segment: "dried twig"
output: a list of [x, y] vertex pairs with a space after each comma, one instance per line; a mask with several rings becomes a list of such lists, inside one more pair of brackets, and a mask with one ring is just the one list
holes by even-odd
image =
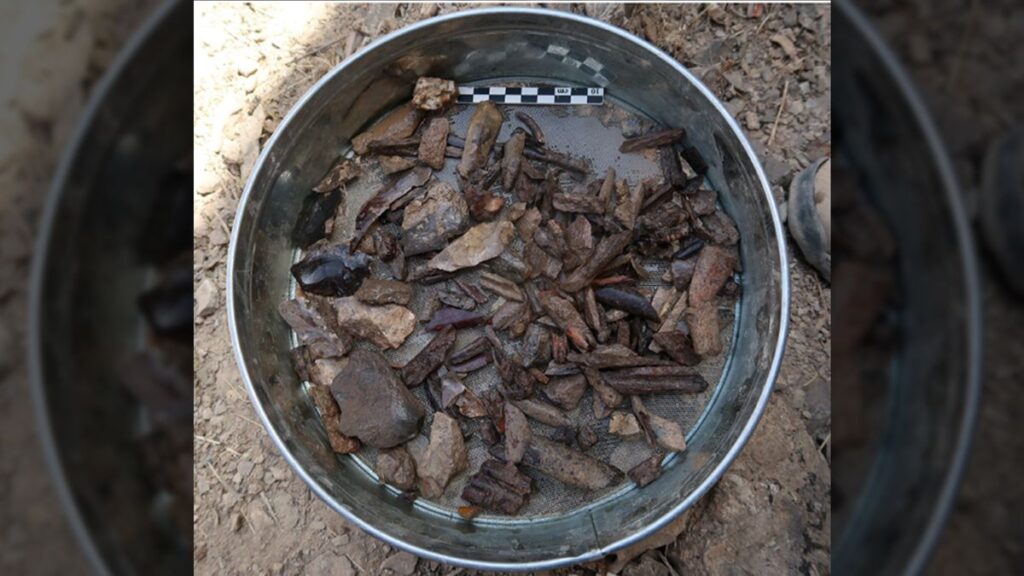
[[240, 414], [236, 414], [234, 415], [262, 429], [262, 425], [255, 421], [247, 417]]
[[829, 445], [831, 438], [831, 430], [827, 435], [826, 437], [821, 443], [818, 448], [818, 451], [821, 452]]
[[265, 494], [261, 491], [260, 496], [267, 509], [268, 512], [275, 524], [279, 523], [278, 519], [270, 503]]
[[674, 576], [681, 576], [678, 572], [671, 564], [665, 554], [661, 549], [657, 551], [660, 557], [662, 562], [671, 573]]
[[350, 556], [348, 555], [343, 556], [350, 561], [358, 570], [359, 572], [364, 574], [368, 574], [369, 572], [358, 563]]
[[344, 37], [340, 37], [320, 45], [308, 51], [293, 58], [285, 63], [286, 66], [317, 54], [330, 47], [349, 38], [349, 36]]
[[[241, 500], [240, 494], [226, 483], [208, 459], [203, 463], [205, 463], [217, 480], [225, 490], [232, 493]], [[242, 517], [246, 524], [254, 535], [256, 534], [255, 530], [246, 515], [245, 512], [239, 509], [239, 513]]]
[[788, 95], [788, 90], [789, 80], [787, 79], [784, 84], [784, 87], [781, 102], [774, 120], [768, 141], [766, 145], [771, 146], [775, 136], [776, 132], [783, 110], [785, 107]]
[[215, 216], [222, 228], [229, 238], [231, 235], [231, 230], [226, 221], [220, 213], [219, 211], [214, 211]]
[[226, 450], [230, 452], [239, 457], [244, 455], [236, 450], [225, 444], [221, 441], [203, 436], [198, 434], [194, 434], [194, 438], [211, 444], [222, 446]]

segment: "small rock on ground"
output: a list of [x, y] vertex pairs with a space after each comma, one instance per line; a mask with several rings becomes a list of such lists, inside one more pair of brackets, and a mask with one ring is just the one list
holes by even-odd
[[410, 576], [415, 572], [418, 559], [413, 554], [403, 551], [395, 554], [386, 559], [381, 565], [381, 572], [385, 574], [392, 574], [396, 576]]
[[218, 300], [217, 290], [212, 280], [205, 278], [200, 283], [195, 293], [196, 309], [196, 313], [198, 317], [207, 317], [217, 310]]
[[306, 566], [304, 573], [310, 576], [356, 576], [356, 571], [349, 560], [345, 557], [332, 552], [326, 552], [317, 557]]

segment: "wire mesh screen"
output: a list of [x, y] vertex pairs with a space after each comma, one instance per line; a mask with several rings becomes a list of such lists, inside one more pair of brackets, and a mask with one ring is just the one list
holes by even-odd
[[[626, 178], [633, 187], [643, 178], [659, 179], [660, 171], [654, 151], [638, 154], [620, 154], [618, 149], [626, 133], [639, 133], [649, 126], [649, 120], [607, 100], [603, 106], [529, 107], [501, 107], [506, 120], [497, 141], [505, 141], [517, 123], [512, 119], [515, 109], [521, 109], [533, 116], [544, 130], [549, 147], [586, 161], [593, 168], [588, 178], [601, 178], [609, 167], [615, 168], [617, 178]], [[679, 423], [688, 433], [699, 420], [720, 379], [731, 345], [734, 308], [722, 311], [722, 336], [725, 352], [700, 363], [695, 369], [711, 384], [704, 392], [697, 394], [676, 393], [644, 396], [644, 403], [652, 413]], [[599, 419], [594, 414], [593, 390], [588, 387], [578, 407], [566, 413], [577, 427], [589, 427], [595, 434], [598, 442], [587, 451], [588, 455], [625, 472], [655, 453], [640, 434], [625, 438], [609, 433], [609, 418]], [[620, 483], [595, 491], [565, 485], [525, 466], [520, 468], [535, 480], [533, 493], [517, 516], [519, 520], [568, 513], [591, 504], [631, 484], [624, 473]], [[436, 333], [424, 331], [424, 322], [429, 319], [431, 300], [449, 287], [447, 281], [434, 284], [414, 283], [413, 297], [408, 306], [421, 322], [401, 347], [384, 353], [393, 366], [402, 366], [430, 341]], [[382, 185], [384, 178], [372, 161], [363, 163], [364, 174], [345, 188], [344, 209], [337, 218], [333, 237], [338, 242], [349, 239], [358, 210]], [[428, 504], [455, 513], [455, 508], [467, 504], [459, 497], [468, 480], [490, 456], [489, 448], [476, 432], [476, 426], [467, 418], [463, 428], [469, 463], [468, 468], [453, 479], [442, 496]], [[463, 384], [478, 395], [501, 384], [493, 363], [483, 368], [463, 376]], [[406, 446], [415, 459], [426, 449], [432, 416], [423, 385], [412, 390], [429, 410], [420, 435]], [[650, 293], [667, 285], [661, 279], [667, 267], [666, 261], [648, 261], [643, 264], [650, 276], [637, 287]], [[474, 107], [461, 105], [452, 117], [452, 134], [464, 136]], [[375, 468], [378, 451], [368, 446], [350, 457], [358, 459], [369, 471]], [[482, 327], [459, 330], [454, 351], [483, 335]], [[506, 332], [498, 332], [507, 352], [521, 354], [523, 338], [511, 339]], [[454, 171], [455, 161], [450, 161], [435, 176], [458, 187]], [[475, 310], [489, 315], [504, 301], [498, 296], [488, 293], [489, 300]], [[555, 429], [531, 420], [532, 434], [550, 438]], [[461, 272], [459, 278], [474, 284], [479, 272], [470, 270]], [[390, 277], [386, 267], [375, 263], [374, 276]], [[508, 249], [522, 256], [522, 244], [518, 237]], [[629, 411], [628, 400], [616, 410]], [[504, 194], [507, 209], [514, 199]], [[382, 220], [381, 225], [397, 227], [394, 223], [387, 224]], [[573, 183], [566, 179], [563, 189]], [[356, 346], [373, 346], [358, 342]]]

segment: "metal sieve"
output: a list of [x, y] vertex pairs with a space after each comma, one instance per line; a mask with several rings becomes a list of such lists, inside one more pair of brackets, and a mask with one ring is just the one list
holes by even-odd
[[[237, 213], [229, 255], [227, 294], [230, 332], [242, 376], [261, 420], [288, 462], [319, 497], [359, 527], [395, 546], [429, 559], [481, 569], [536, 570], [596, 559], [654, 533], [694, 503], [717, 481], [747, 440], [764, 409], [781, 360], [788, 317], [788, 274], [780, 223], [768, 185], [752, 149], [734, 121], [709, 91], [677, 62], [654, 47], [614, 27], [572, 14], [538, 9], [490, 8], [437, 17], [387, 35], [330, 72], [301, 98], [266, 145], [246, 187]], [[626, 483], [602, 494], [583, 494], [541, 483], [522, 517], [483, 516], [467, 522], [454, 513], [451, 486], [444, 500], [407, 502], [372, 475], [373, 453], [339, 457], [332, 453], [316, 411], [289, 364], [292, 334], [275, 309], [293, 291], [288, 269], [295, 256], [288, 237], [303, 198], [339, 155], [349, 151], [349, 139], [369, 122], [410, 96], [415, 79], [423, 74], [451, 78], [462, 84], [503, 84], [525, 82], [604, 87], [609, 100], [665, 126], [683, 126], [710, 166], [708, 182], [740, 230], [743, 293], [730, 332], [731, 343], [724, 364], [702, 366], [713, 383], [707, 395], [681, 407], [652, 402], [652, 407], [688, 426], [688, 451], [667, 458], [663, 475], [641, 491]], [[368, 187], [346, 194], [347, 212], [353, 215], [372, 190]], [[422, 343], [410, 342], [392, 358], [416, 351]], [[560, 137], [587, 141], [571, 128]]]

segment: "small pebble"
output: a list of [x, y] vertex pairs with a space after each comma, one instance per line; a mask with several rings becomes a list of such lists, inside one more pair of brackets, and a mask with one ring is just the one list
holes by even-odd
[[418, 560], [415, 556], [410, 553], [402, 551], [391, 556], [382, 563], [380, 567], [382, 573], [389, 573], [399, 576], [411, 576], [415, 571]]
[[212, 280], [208, 278], [204, 278], [200, 283], [195, 293], [196, 309], [196, 313], [198, 317], [205, 317], [210, 315], [216, 310], [218, 303], [217, 289]]
[[757, 114], [753, 111], [747, 111], [745, 115], [745, 123], [748, 129], [752, 131], [756, 131], [760, 129], [760, 121]]
[[238, 73], [240, 76], [247, 77], [251, 76], [258, 70], [258, 65], [256, 61], [252, 59], [247, 59], [242, 61], [239, 65], [238, 69]]

